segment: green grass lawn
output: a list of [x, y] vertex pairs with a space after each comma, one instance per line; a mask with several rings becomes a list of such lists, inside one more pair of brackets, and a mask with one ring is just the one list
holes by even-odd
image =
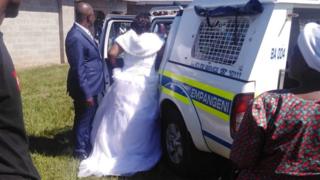
[[[18, 73], [20, 78], [24, 112], [25, 124], [28, 135], [30, 138], [30, 150], [34, 163], [40, 174], [43, 180], [73, 180], [77, 179], [76, 175], [79, 162], [72, 158], [72, 146], [70, 142], [72, 125], [73, 125], [73, 108], [71, 99], [66, 93], [66, 81], [68, 66], [66, 65], [43, 67], [19, 71]], [[161, 163], [152, 170], [148, 172], [139, 174], [125, 179], [136, 180], [163, 179], [178, 180], [182, 180], [172, 173]], [[114, 180], [123, 179], [125, 178], [115, 177], [93, 178], [83, 178], [86, 180]]]
[[66, 80], [67, 66], [53, 66], [51, 67], [47, 67], [24, 70], [19, 73], [23, 103], [25, 124], [27, 132], [30, 138], [30, 150], [32, 154], [33, 160], [38, 170], [41, 175], [42, 179], [76, 179], [76, 176], [78, 161], [72, 158], [72, 147], [70, 142], [72, 123], [73, 125], [73, 115], [72, 102], [66, 93]]

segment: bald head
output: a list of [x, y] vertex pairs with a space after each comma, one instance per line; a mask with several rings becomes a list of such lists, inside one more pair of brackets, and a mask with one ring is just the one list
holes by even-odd
[[94, 16], [94, 12], [92, 6], [90, 4], [83, 2], [80, 2], [76, 3], [75, 12], [76, 10], [76, 22], [81, 24], [85, 21], [86, 21], [87, 18], [90, 18], [90, 16]]

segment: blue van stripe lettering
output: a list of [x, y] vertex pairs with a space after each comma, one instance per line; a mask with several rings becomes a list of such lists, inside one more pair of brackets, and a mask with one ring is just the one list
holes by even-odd
[[209, 93], [193, 87], [191, 87], [189, 93], [191, 98], [201, 103], [211, 107], [224, 113], [228, 115], [230, 113], [231, 109], [231, 101], [221, 97], [214, 94]]
[[[231, 111], [231, 105], [232, 105], [231, 101], [218, 95], [207, 92], [199, 89], [188, 84], [183, 83], [182, 85], [187, 89], [189, 96], [190, 94], [191, 99], [198, 101], [198, 102], [208, 106], [221, 112], [227, 115], [229, 115]], [[161, 84], [163, 86], [174, 91], [179, 94], [185, 96], [187, 96], [181, 89], [174, 85], [170, 84], [170, 82], [173, 82], [173, 79], [169, 77], [163, 75], [162, 77]]]

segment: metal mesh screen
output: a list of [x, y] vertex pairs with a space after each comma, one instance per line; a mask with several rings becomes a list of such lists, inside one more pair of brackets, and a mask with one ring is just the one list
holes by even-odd
[[238, 57], [246, 35], [247, 31], [249, 27], [249, 20], [244, 17], [229, 17], [231, 18], [225, 17], [227, 18], [216, 18], [210, 20], [210, 26], [207, 21], [208, 20], [204, 20], [199, 27], [198, 36], [195, 42], [193, 49], [193, 57], [201, 60], [205, 60], [210, 61], [216, 63], [227, 65], [231, 65], [236, 62]]

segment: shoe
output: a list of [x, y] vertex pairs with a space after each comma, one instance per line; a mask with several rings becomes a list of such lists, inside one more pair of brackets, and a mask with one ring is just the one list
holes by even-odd
[[81, 161], [88, 158], [88, 155], [85, 153], [74, 153], [73, 157], [74, 155], [74, 159], [75, 158], [80, 160]]

